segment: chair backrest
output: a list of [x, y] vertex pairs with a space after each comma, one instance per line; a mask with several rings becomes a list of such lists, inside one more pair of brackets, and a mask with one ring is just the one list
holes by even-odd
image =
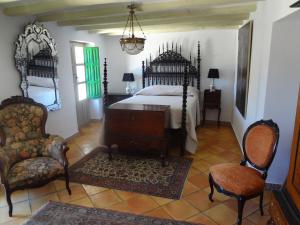
[[29, 140], [45, 136], [45, 125], [47, 118], [47, 109], [41, 104], [37, 103], [32, 99], [19, 96], [15, 96], [10, 98], [3, 101], [0, 106], [0, 142], [1, 146], [8, 144]]
[[261, 120], [256, 122], [249, 126], [245, 133], [243, 140], [243, 149], [245, 160], [251, 164], [256, 169], [264, 171], [266, 177], [267, 176], [267, 172], [274, 158], [277, 149], [279, 137], [279, 130], [278, 125], [271, 120]]
[[277, 148], [279, 137], [279, 130], [278, 125], [271, 120], [262, 120], [256, 122], [248, 127], [245, 133], [243, 140], [243, 148], [245, 160], [251, 164], [255, 168], [262, 171], [266, 174], [274, 158]]

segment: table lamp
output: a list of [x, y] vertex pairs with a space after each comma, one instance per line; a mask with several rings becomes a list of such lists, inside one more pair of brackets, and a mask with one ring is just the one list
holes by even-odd
[[210, 86], [210, 91], [214, 91], [215, 89], [214, 79], [219, 79], [219, 70], [217, 69], [210, 69], [208, 74], [208, 78], [212, 78], [213, 80], [212, 79], [212, 84]]
[[126, 94], [132, 94], [133, 90], [130, 85], [130, 82], [134, 82], [135, 81], [134, 76], [134, 74], [132, 73], [124, 73], [122, 81], [125, 82], [127, 82], [126, 87]]

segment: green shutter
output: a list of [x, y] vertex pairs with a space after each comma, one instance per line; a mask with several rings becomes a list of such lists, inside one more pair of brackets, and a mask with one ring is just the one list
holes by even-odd
[[85, 47], [84, 50], [84, 58], [86, 79], [87, 95], [88, 99], [100, 98], [101, 96], [101, 88], [100, 69], [99, 52], [99, 48], [97, 47]]

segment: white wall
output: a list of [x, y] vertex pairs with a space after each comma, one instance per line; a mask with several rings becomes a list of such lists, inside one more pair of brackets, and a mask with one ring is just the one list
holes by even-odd
[[[296, 0], [268, 0], [264, 2], [259, 2], [257, 11], [251, 14], [251, 18], [254, 22], [251, 65], [250, 72], [248, 99], [246, 118], [243, 118], [234, 103], [233, 111], [232, 124], [238, 140], [241, 143], [243, 135], [248, 126], [252, 123], [263, 118], [264, 115], [266, 91], [268, 76], [271, 44], [273, 25], [276, 21], [290, 14], [297, 10], [288, 7]], [[271, 170], [271, 172], [267, 182], [275, 183], [279, 181], [274, 176], [275, 171]], [[278, 166], [277, 165], [274, 161], [274, 166]]]
[[[236, 67], [237, 30], [202, 30], [200, 31], [186, 32], [168, 33], [147, 35], [147, 38], [144, 51], [138, 55], [134, 56], [129, 56], [122, 52], [119, 43], [120, 37], [108, 37], [106, 42], [109, 49], [107, 53], [108, 63], [109, 64], [108, 68], [109, 92], [125, 92], [125, 83], [122, 82], [122, 74], [125, 72], [134, 72], [138, 88], [141, 88], [142, 65], [142, 61], [149, 57], [151, 52], [153, 60], [158, 54], [159, 45], [165, 44], [165, 49], [167, 41], [169, 44], [170, 49], [172, 41], [178, 45], [178, 52], [179, 50], [179, 45], [182, 45], [182, 51], [184, 56], [189, 58], [191, 52], [193, 58], [197, 56], [197, 44], [200, 40], [201, 48], [201, 86], [202, 90], [209, 87], [211, 80], [207, 78], [209, 68], [220, 68], [220, 79], [215, 80], [216, 86], [222, 90], [222, 108], [221, 121], [231, 121], [232, 115], [233, 93], [234, 78]], [[216, 111], [212, 111], [207, 114], [208, 119], [216, 120]]]
[[[62, 109], [58, 111], [49, 113], [49, 115], [46, 128], [47, 132], [58, 134], [66, 138], [74, 134], [78, 131], [75, 102], [71, 58], [70, 41], [77, 41], [92, 42], [100, 47], [101, 63], [103, 62], [103, 58], [106, 54], [105, 45], [101, 36], [94, 34], [93, 35], [86, 32], [78, 32], [71, 28], [63, 28], [59, 27], [54, 23], [45, 23], [45, 25], [56, 42], [59, 56], [58, 73], [60, 79], [59, 86], [59, 90], [62, 103]], [[14, 52], [15, 50], [14, 43], [19, 34], [24, 31], [24, 25], [25, 25], [32, 21], [31, 18], [17, 18], [4, 16], [0, 11], [0, 53], [1, 57], [0, 64], [1, 71], [0, 72], [0, 101], [14, 95], [20, 95], [21, 93], [18, 86], [19, 84], [20, 76], [14, 65]], [[102, 110], [101, 98], [100, 100], [91, 102], [91, 104], [96, 105], [91, 113], [91, 118], [100, 118]]]
[[266, 97], [264, 114], [264, 118], [271, 118], [278, 123], [280, 130], [280, 136], [278, 150], [273, 165], [270, 170], [270, 179], [275, 183], [283, 183], [288, 172], [290, 156], [290, 151], [292, 142], [298, 95], [300, 80], [300, 65], [299, 61], [300, 57], [300, 30], [295, 28], [300, 28], [300, 10], [291, 15], [275, 23], [273, 29], [270, 58]]
[[20, 81], [20, 77], [18, 72], [15, 67], [14, 60], [15, 45], [14, 42], [17, 38], [19, 33], [23, 31], [24, 27], [30, 20], [30, 18], [26, 18], [20, 17], [17, 18], [13, 17], [7, 17], [3, 15], [0, 10], [0, 31], [1, 29], [0, 38], [0, 69], [1, 67], [0, 74], [0, 98], [1, 102], [4, 99], [14, 95], [20, 95], [21, 92], [18, 86]]

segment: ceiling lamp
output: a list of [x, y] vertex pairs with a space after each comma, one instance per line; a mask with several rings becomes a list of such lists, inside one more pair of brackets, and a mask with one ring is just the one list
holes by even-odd
[[[134, 9], [136, 9], [136, 5], [132, 4], [127, 7], [130, 9], [128, 18], [122, 37], [120, 40], [121, 48], [122, 46], [122, 51], [125, 51], [127, 54], [132, 55], [136, 55], [143, 51], [146, 38], [144, 33], [136, 17]], [[141, 38], [135, 37], [134, 32], [134, 19], [139, 27], [144, 36], [144, 38]], [[126, 30], [130, 30], [129, 31], [128, 37], [124, 37]]]

